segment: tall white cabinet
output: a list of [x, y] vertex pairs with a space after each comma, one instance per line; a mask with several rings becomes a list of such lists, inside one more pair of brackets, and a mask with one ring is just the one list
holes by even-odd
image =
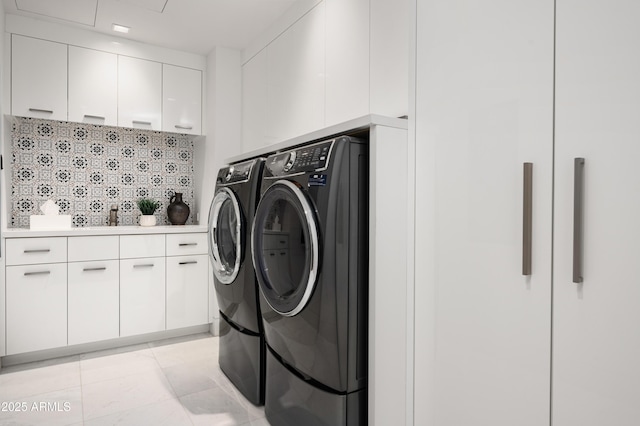
[[[460, 0], [419, 2], [416, 162], [418, 215], [416, 283], [433, 272], [435, 281], [435, 311], [428, 313], [416, 307], [416, 315], [435, 315], [435, 425], [543, 425], [549, 418], [551, 297], [551, 257], [551, 181], [553, 122], [553, 2], [492, 0], [481, 4]], [[533, 162], [533, 212], [534, 216], [533, 271], [527, 277], [522, 272], [523, 163]], [[421, 209], [434, 209], [435, 232], [427, 238], [420, 237], [428, 230], [426, 224], [420, 223]], [[434, 240], [435, 245], [433, 266], [418, 260]], [[426, 298], [423, 288], [416, 284], [416, 306]], [[434, 188], [433, 200], [423, 198], [432, 184]], [[429, 385], [416, 378], [418, 402], [421, 387]], [[416, 326], [417, 340], [428, 329]], [[417, 412], [426, 409], [416, 402]], [[416, 364], [425, 359], [417, 354]], [[415, 424], [422, 424], [418, 415]]]
[[[640, 54], [640, 2], [629, 0], [558, 0], [556, 12], [556, 89], [554, 235], [553, 308], [553, 426], [593, 426], [606, 424], [628, 426], [640, 424], [640, 388], [640, 277], [636, 272], [640, 251], [637, 238], [640, 233], [640, 174], [635, 161], [640, 154]], [[573, 213], [574, 161], [576, 157], [584, 157], [583, 248], [583, 283], [573, 283]]]
[[[640, 232], [639, 173], [632, 162], [640, 150], [640, 127], [636, 124], [640, 109], [640, 58], [636, 53], [640, 47], [640, 6], [637, 2], [592, 0], [516, 1], [493, 0], [479, 4], [462, 0], [417, 1], [416, 105], [415, 109], [416, 189], [415, 387], [414, 424], [446, 426], [469, 425], [551, 425], [556, 426], [639, 425], [640, 369], [640, 280], [634, 272], [640, 250], [634, 239]], [[525, 236], [525, 205], [524, 163], [531, 163], [531, 243]], [[531, 247], [531, 271], [523, 275], [523, 255]], [[584, 168], [576, 164], [575, 158], [584, 158]]]

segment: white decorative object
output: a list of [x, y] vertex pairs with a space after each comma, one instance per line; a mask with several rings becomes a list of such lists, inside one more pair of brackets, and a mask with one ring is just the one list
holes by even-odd
[[59, 211], [60, 209], [58, 205], [52, 200], [48, 199], [44, 204], [40, 206], [40, 211], [41, 211], [43, 215], [59, 215]]
[[72, 225], [71, 215], [30, 215], [30, 230], [49, 230], [70, 229]]
[[155, 226], [156, 224], [156, 219], [155, 215], [141, 215], [140, 218], [140, 226]]

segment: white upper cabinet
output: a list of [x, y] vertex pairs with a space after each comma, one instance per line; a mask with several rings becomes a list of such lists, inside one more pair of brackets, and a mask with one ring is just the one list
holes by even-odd
[[12, 103], [12, 115], [66, 121], [67, 117], [67, 45], [13, 34], [12, 39], [12, 91], [11, 95]]
[[202, 133], [202, 71], [167, 64], [163, 64], [162, 92], [163, 96], [162, 105], [163, 110], [162, 125], [162, 131], [199, 135]]
[[319, 0], [310, 5], [310, 10], [280, 33], [276, 27], [271, 29], [276, 36], [258, 49], [247, 50], [250, 54], [259, 53], [247, 58], [242, 67], [243, 102], [242, 132], [243, 152], [370, 114], [376, 114], [396, 117], [408, 115], [409, 102], [409, 64], [408, 29], [410, 21], [409, 0], [392, 1], [386, 0]]
[[250, 151], [278, 141], [266, 134], [268, 105], [267, 96], [267, 50], [264, 49], [242, 66], [242, 80], [243, 84], [242, 97], [242, 125], [243, 151]]
[[162, 63], [123, 56], [118, 56], [118, 126], [129, 127], [151, 130], [161, 130], [162, 104]]
[[118, 58], [115, 54], [72, 46], [69, 46], [69, 57], [68, 82], [69, 86], [68, 121], [115, 126], [117, 125], [118, 93]]
[[271, 43], [267, 48], [267, 90], [268, 108], [267, 135], [272, 136], [279, 141], [310, 132], [324, 127], [325, 65], [325, 8], [322, 2]]
[[11, 101], [11, 115], [93, 124], [115, 126], [198, 135], [202, 134], [202, 70], [194, 69], [82, 47], [12, 34]]
[[[369, 47], [370, 27], [369, 20], [362, 17], [370, 17], [370, 9], [369, 0], [325, 0], [326, 8], [326, 20], [331, 24], [326, 31], [326, 126], [337, 124], [369, 113], [369, 99], [370, 81], [369, 62], [370, 51]], [[397, 32], [398, 27], [390, 27], [390, 31]], [[348, 37], [345, 37], [345, 29], [348, 29]], [[394, 7], [398, 6], [394, 1]]]

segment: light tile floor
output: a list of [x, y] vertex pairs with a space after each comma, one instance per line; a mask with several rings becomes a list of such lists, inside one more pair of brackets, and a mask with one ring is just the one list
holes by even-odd
[[268, 426], [263, 407], [255, 407], [238, 392], [218, 366], [218, 338], [206, 333], [190, 336], [45, 361], [7, 367], [0, 370], [0, 425], [6, 426], [13, 425], [130, 426], [153, 425], [180, 426], [204, 425], [227, 426], [243, 425], [250, 426]]

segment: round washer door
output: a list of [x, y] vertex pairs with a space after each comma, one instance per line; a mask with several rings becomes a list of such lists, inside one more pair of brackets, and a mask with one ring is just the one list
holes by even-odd
[[216, 193], [212, 202], [209, 214], [209, 251], [213, 266], [214, 275], [222, 284], [231, 284], [237, 277], [242, 260], [243, 236], [242, 226], [243, 220], [239, 203], [235, 194], [229, 188], [221, 188]]
[[252, 227], [252, 257], [261, 292], [272, 309], [283, 316], [295, 316], [305, 307], [312, 295], [317, 279], [319, 264], [319, 242], [317, 220], [311, 204], [299, 186], [287, 180], [278, 180], [264, 192], [258, 206]]

